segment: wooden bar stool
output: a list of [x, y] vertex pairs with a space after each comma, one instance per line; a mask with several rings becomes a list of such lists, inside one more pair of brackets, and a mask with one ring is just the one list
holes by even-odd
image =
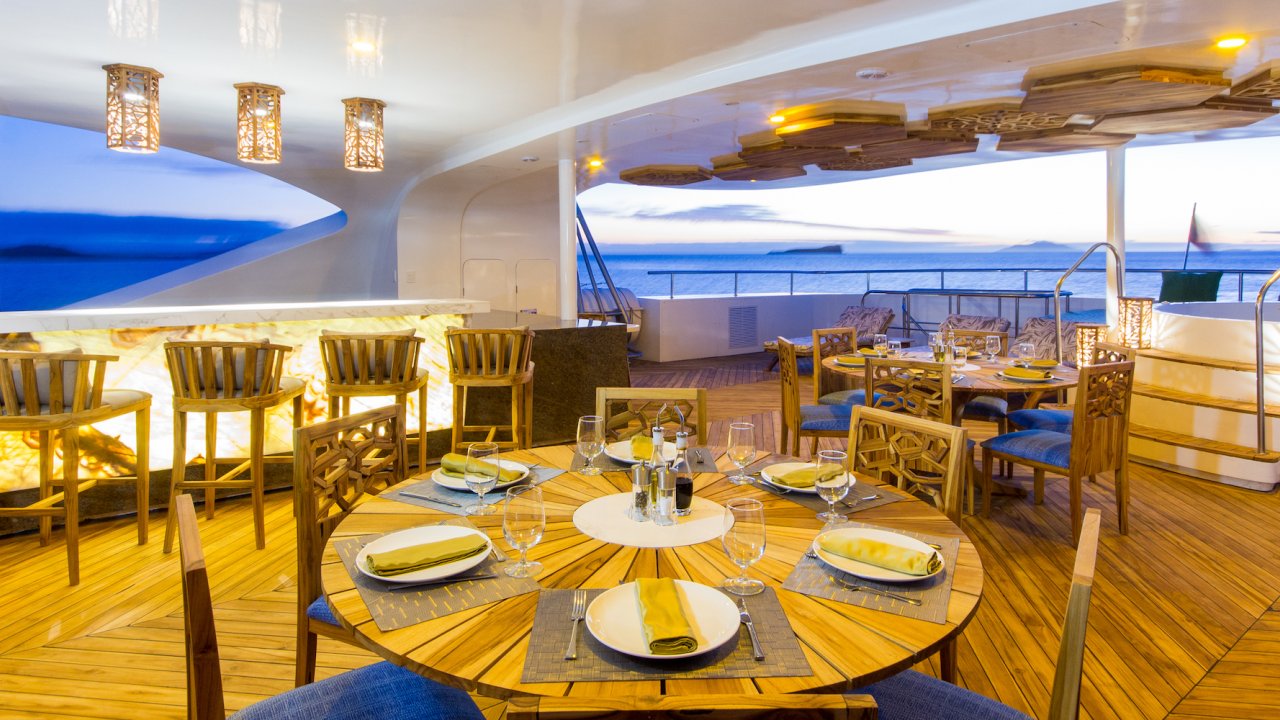
[[[40, 545], [49, 544], [53, 517], [63, 517], [66, 531], [69, 582], [73, 586], [79, 584], [78, 540], [79, 494], [100, 484], [135, 482], [139, 546], [147, 542], [149, 475], [149, 414], [152, 395], [141, 391], [120, 389], [104, 390], [106, 363], [119, 357], [78, 353], [0, 352], [0, 432], [36, 432], [39, 446], [39, 500], [25, 507], [0, 508], [0, 516], [39, 518]], [[136, 460], [134, 476], [80, 479], [80, 428], [132, 412], [136, 417]], [[61, 478], [53, 477], [54, 441], [59, 442], [63, 462]]]
[[[304, 384], [300, 379], [282, 376], [284, 356], [293, 348], [264, 342], [174, 341], [165, 344], [166, 359], [173, 386], [174, 420], [174, 453], [164, 551], [171, 552], [175, 528], [174, 509], [177, 495], [187, 489], [205, 489], [206, 518], [213, 518], [215, 495], [217, 488], [250, 489], [253, 501], [256, 545], [259, 550], [265, 547], [263, 473], [264, 463], [292, 463], [292, 457], [264, 457], [266, 411], [292, 400], [294, 428], [301, 425], [301, 403]], [[250, 412], [250, 458], [218, 458], [217, 453], [217, 414], [228, 412]], [[187, 415], [191, 412], [205, 413], [206, 421], [203, 481], [185, 479], [187, 463], [186, 446]], [[220, 476], [216, 473], [218, 462], [237, 463], [233, 469]], [[249, 477], [240, 478], [247, 470]]]
[[[474, 329], [448, 328], [445, 334], [450, 366], [450, 381], [453, 386], [453, 413], [452, 450], [458, 453], [474, 442], [493, 441], [501, 448], [515, 449], [529, 447], [532, 440], [532, 387], [534, 364], [530, 360], [533, 333], [525, 327], [506, 329]], [[509, 387], [511, 424], [483, 425], [468, 425], [466, 421], [468, 389], [475, 387]], [[484, 440], [464, 440], [464, 433], [485, 432]], [[510, 440], [496, 440], [498, 431], [510, 431]]]
[[426, 466], [427, 371], [418, 367], [419, 352], [424, 341], [411, 330], [399, 333], [373, 334], [351, 334], [322, 331], [319, 339], [322, 361], [326, 374], [326, 392], [329, 398], [328, 413], [330, 420], [350, 415], [350, 397], [394, 397], [397, 404], [407, 405], [408, 393], [418, 393], [417, 467], [420, 473]]

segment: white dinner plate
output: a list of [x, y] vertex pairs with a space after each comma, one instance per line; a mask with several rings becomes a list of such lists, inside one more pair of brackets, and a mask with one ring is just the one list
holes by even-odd
[[[442, 487], [452, 490], [468, 492], [471, 491], [463, 478], [452, 477], [443, 473], [441, 468], [437, 468], [431, 475], [432, 481]], [[501, 489], [517, 483], [525, 479], [529, 473], [529, 468], [523, 464], [506, 459], [498, 459], [502, 470], [512, 470], [517, 471], [521, 474], [516, 479], [506, 482], [499, 480], [494, 489]]]
[[1007, 375], [1002, 371], [999, 371], [995, 374], [1002, 379], [1007, 380], [1012, 382], [1034, 384], [1035, 383], [1043, 383], [1052, 381], [1057, 379], [1050, 373], [1046, 378], [1024, 378]]
[[[819, 540], [828, 533], [820, 533], [815, 539], [812, 545], [813, 551], [821, 561], [829, 566], [860, 578], [889, 583], [902, 583], [918, 581], [942, 572], [945, 562], [941, 563], [935, 572], [924, 576], [912, 575], [891, 570], [826, 552], [819, 547]], [[842, 528], [827, 532], [876, 540], [928, 553], [937, 553], [937, 550], [914, 538], [890, 531], [867, 528]], [[942, 555], [938, 553], [940, 561]]]
[[[616, 461], [626, 463], [634, 463], [650, 459], [648, 458], [635, 458], [632, 453], [630, 440], [625, 440], [608, 444], [604, 450], [606, 455]], [[675, 444], [671, 442], [664, 442], [663, 451], [664, 460], [668, 463], [676, 459], [677, 452]]]
[[597, 596], [587, 608], [585, 621], [588, 629], [600, 642], [618, 652], [647, 659], [682, 659], [707, 653], [738, 637], [740, 622], [738, 610], [728, 596], [717, 589], [689, 581], [675, 580], [678, 592], [699, 647], [693, 652], [675, 655], [657, 655], [650, 652], [642, 627], [636, 583], [632, 582], [609, 589]]
[[774, 479], [780, 476], [797, 469], [817, 466], [813, 463], [801, 462], [786, 462], [776, 464], [763, 468], [760, 472], [761, 478], [769, 484], [780, 489], [793, 492], [817, 495], [816, 487], [804, 488], [799, 488], [784, 484]]
[[[451, 525], [432, 525], [406, 529], [388, 534], [371, 542], [359, 551], [355, 562], [358, 569], [365, 575], [384, 582], [403, 584], [423, 583], [442, 579], [471, 569], [486, 560], [492, 548], [492, 543], [484, 533], [474, 528]], [[370, 554], [467, 535], [476, 535], [484, 539], [488, 546], [485, 551], [461, 560], [416, 571], [393, 576], [383, 576], [375, 574], [369, 568], [367, 558]]]
[[837, 366], [848, 367], [856, 367], [858, 368], [865, 367], [865, 357], [861, 357], [848, 361], [843, 361], [839, 356], [833, 361]]

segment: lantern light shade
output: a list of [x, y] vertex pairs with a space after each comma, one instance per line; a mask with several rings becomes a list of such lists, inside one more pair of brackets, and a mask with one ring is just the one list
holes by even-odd
[[1150, 347], [1152, 336], [1153, 308], [1154, 299], [1147, 297], [1126, 297], [1122, 296], [1118, 298], [1119, 310], [1119, 324], [1120, 340], [1123, 345], [1133, 348], [1144, 349]]
[[1076, 328], [1076, 367], [1086, 367], [1094, 364], [1098, 344], [1106, 339], [1107, 328], [1106, 324], [1084, 323], [1077, 323]]
[[237, 90], [237, 156], [240, 161], [255, 163], [280, 163], [282, 155], [281, 116], [280, 99], [285, 92], [277, 86], [255, 83], [241, 83], [234, 86]]
[[106, 110], [106, 131], [107, 147], [113, 150], [136, 153], [156, 153], [160, 146], [159, 123], [159, 80], [164, 76], [152, 68], [123, 64], [103, 65], [107, 75]]
[[347, 169], [366, 172], [381, 171], [384, 165], [383, 146], [383, 112], [386, 104], [380, 100], [363, 98], [348, 98], [343, 100], [345, 108], [345, 141], [344, 164]]

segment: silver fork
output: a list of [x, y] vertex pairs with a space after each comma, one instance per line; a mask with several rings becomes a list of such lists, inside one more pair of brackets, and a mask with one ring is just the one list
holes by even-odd
[[838, 578], [833, 575], [828, 575], [828, 579], [834, 584], [849, 590], [863, 592], [867, 592], [894, 599], [916, 606], [922, 606], [921, 600], [867, 586], [854, 583]]
[[577, 660], [577, 640], [579, 623], [585, 619], [586, 597], [586, 590], [574, 590], [570, 612], [570, 618], [572, 625], [571, 634], [568, 648], [564, 656], [564, 660]]

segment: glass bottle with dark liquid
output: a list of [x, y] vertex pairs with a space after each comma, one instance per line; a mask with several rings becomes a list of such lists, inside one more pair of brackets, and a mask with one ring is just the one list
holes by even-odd
[[677, 455], [671, 466], [671, 471], [675, 473], [675, 497], [676, 505], [675, 516], [688, 516], [691, 512], [691, 503], [693, 495], [693, 473], [688, 457], [688, 432], [681, 431], [676, 433], [676, 443]]

